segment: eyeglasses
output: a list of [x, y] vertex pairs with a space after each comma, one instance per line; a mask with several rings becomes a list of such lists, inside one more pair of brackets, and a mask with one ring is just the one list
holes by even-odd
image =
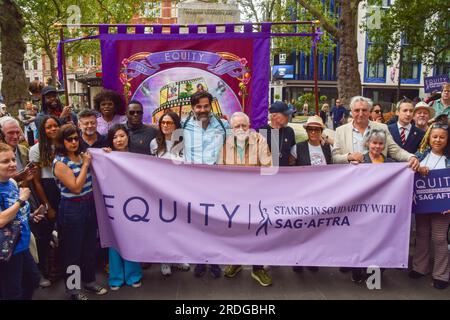
[[137, 110], [139, 111], [128, 111], [128, 114], [131, 115], [142, 115], [143, 113], [143, 111], [141, 110]]
[[162, 121], [160, 122], [161, 126], [169, 126], [174, 125], [174, 122], [172, 121]]
[[320, 128], [313, 128], [309, 127], [305, 129], [307, 130], [305, 131], [309, 132], [318, 133], [322, 132], [322, 129]]
[[70, 143], [73, 142], [79, 142], [79, 136], [75, 137], [69, 137], [65, 138], [66, 141]]

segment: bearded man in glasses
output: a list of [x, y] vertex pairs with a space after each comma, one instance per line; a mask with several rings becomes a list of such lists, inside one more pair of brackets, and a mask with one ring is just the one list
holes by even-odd
[[130, 135], [129, 148], [129, 152], [143, 154], [151, 155], [150, 146], [150, 142], [156, 137], [157, 129], [148, 126], [143, 123], [143, 107], [141, 103], [137, 100], [133, 100], [128, 103], [126, 112], [127, 120], [126, 126], [128, 130]]

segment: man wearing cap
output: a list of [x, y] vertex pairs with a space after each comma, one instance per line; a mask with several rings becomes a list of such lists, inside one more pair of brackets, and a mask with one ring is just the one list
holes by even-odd
[[58, 92], [56, 88], [52, 86], [47, 86], [42, 89], [42, 97], [41, 102], [42, 108], [41, 112], [37, 115], [35, 120], [36, 126], [39, 130], [41, 124], [44, 116], [49, 115], [54, 116], [59, 119], [60, 125], [67, 124], [65, 123], [72, 122], [76, 126], [78, 126], [78, 122], [76, 114], [72, 110], [70, 106], [63, 106], [58, 96]]
[[352, 122], [346, 124], [338, 128], [336, 132], [332, 153], [333, 163], [364, 162], [364, 155], [367, 151], [367, 148], [364, 144], [364, 138], [372, 128], [383, 130], [386, 134], [387, 140], [386, 144], [382, 153], [385, 157], [389, 157], [397, 161], [409, 161], [409, 165], [413, 170], [417, 170], [420, 164], [417, 157], [399, 147], [394, 141], [386, 125], [377, 122], [369, 121], [369, 110], [372, 104], [370, 99], [360, 96], [356, 96], [351, 99], [350, 107], [353, 118]]
[[269, 107], [270, 119], [270, 124], [262, 127], [257, 130], [266, 138], [270, 150], [272, 155], [272, 162], [273, 166], [289, 166], [289, 157], [291, 148], [295, 145], [295, 135], [294, 131], [291, 127], [287, 126], [289, 117], [293, 112], [293, 110], [289, 110], [287, 104], [281, 101], [276, 101]]
[[291, 148], [291, 163], [296, 166], [325, 165], [332, 164], [331, 146], [328, 143], [322, 144], [322, 133], [325, 128], [322, 118], [318, 116], [311, 116], [303, 126], [307, 133], [308, 137], [307, 141], [300, 142]]
[[397, 110], [398, 122], [388, 125], [388, 128], [394, 140], [400, 147], [409, 152], [414, 154], [418, 149], [422, 139], [425, 133], [423, 130], [419, 129], [412, 123], [414, 111], [414, 109], [412, 101], [408, 99], [402, 99], [398, 104]]
[[427, 131], [428, 127], [428, 121], [433, 118], [434, 118], [435, 114], [435, 110], [426, 103], [422, 101], [416, 104], [414, 109], [413, 118], [416, 127], [424, 131]]

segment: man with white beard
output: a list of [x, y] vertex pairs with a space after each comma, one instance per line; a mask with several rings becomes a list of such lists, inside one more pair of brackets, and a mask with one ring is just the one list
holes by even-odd
[[272, 162], [271, 154], [266, 140], [262, 135], [250, 128], [250, 121], [248, 116], [242, 112], [236, 112], [231, 116], [230, 123], [232, 130], [232, 134], [227, 137], [225, 144], [219, 155], [218, 164], [246, 166], [270, 166]]
[[[263, 136], [250, 128], [250, 121], [248, 116], [242, 112], [236, 112], [231, 116], [230, 123], [232, 130], [232, 134], [228, 136], [222, 149], [219, 155], [218, 164], [226, 165], [247, 166], [271, 166], [272, 159], [268, 144]], [[263, 286], [270, 286], [272, 283], [272, 279], [267, 273], [263, 266], [254, 265], [250, 276]], [[242, 269], [242, 265], [229, 265], [225, 270], [225, 276], [228, 278], [234, 278]]]
[[78, 118], [79, 120], [78, 125], [82, 132], [81, 152], [85, 152], [89, 148], [102, 148], [108, 146], [107, 137], [103, 136], [97, 132], [97, 122], [96, 113], [92, 110], [87, 109], [79, 113]]
[[416, 104], [414, 108], [413, 117], [415, 124], [416, 127], [426, 132], [428, 128], [428, 121], [433, 118], [435, 114], [435, 110], [426, 103], [422, 101]]

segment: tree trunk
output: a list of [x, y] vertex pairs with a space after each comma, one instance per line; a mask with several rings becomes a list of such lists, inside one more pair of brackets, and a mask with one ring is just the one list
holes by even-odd
[[348, 105], [353, 96], [361, 95], [361, 83], [357, 52], [357, 5], [355, 10], [352, 6], [352, 1], [341, 1], [341, 13], [340, 22], [341, 36], [339, 37], [340, 51], [338, 67], [338, 91], [339, 97], [344, 104]]
[[55, 86], [56, 88], [57, 84], [57, 71], [56, 66], [55, 57], [50, 47], [46, 47], [45, 50], [46, 53], [49, 59], [50, 64], [51, 76], [51, 82], [49, 85]]
[[17, 114], [17, 110], [22, 107], [24, 102], [29, 98], [28, 85], [23, 65], [26, 48], [22, 35], [24, 24], [21, 13], [15, 3], [10, 0], [2, 0], [0, 7], [0, 31], [1, 53], [1, 61], [3, 77], [1, 89], [4, 100], [9, 112], [13, 114]]

